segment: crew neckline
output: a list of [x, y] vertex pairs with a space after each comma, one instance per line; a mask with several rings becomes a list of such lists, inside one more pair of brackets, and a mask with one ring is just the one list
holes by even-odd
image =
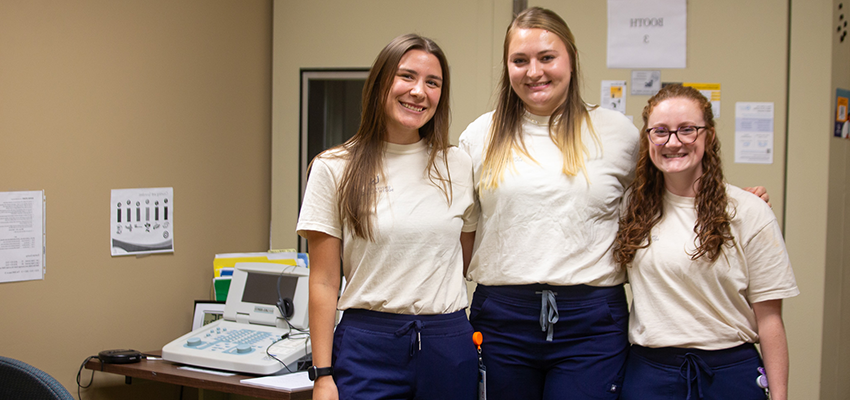
[[425, 149], [426, 145], [424, 140], [420, 139], [418, 142], [410, 144], [398, 144], [394, 143], [386, 142], [386, 151], [390, 153], [399, 154], [407, 154], [419, 152]]
[[532, 124], [539, 126], [544, 126], [548, 127], [550, 118], [550, 116], [544, 116], [536, 115], [526, 111], [523, 116], [523, 119]]
[[682, 207], [691, 208], [695, 207], [695, 197], [690, 197], [680, 196], [673, 193], [665, 188], [664, 199], [668, 202], [675, 206]]

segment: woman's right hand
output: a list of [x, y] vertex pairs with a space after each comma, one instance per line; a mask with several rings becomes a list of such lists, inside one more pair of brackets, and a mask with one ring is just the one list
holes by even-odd
[[324, 376], [318, 378], [314, 383], [312, 399], [315, 400], [338, 400], [338, 391], [332, 376]]

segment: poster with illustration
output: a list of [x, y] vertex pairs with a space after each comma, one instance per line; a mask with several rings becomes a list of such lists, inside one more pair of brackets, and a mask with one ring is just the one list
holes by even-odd
[[836, 90], [835, 121], [833, 133], [834, 137], [849, 139], [850, 137], [850, 122], [848, 122], [848, 102], [850, 102], [850, 90], [848, 90], [837, 88]]

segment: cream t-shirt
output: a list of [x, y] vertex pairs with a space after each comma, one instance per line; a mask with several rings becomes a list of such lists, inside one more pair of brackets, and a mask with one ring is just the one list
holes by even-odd
[[562, 173], [562, 153], [549, 137], [548, 118], [526, 113], [522, 126], [524, 143], [534, 160], [528, 160], [516, 153], [514, 159], [515, 170], [506, 169], [503, 180], [494, 191], [482, 189], [479, 185], [483, 170], [483, 155], [487, 145], [493, 112], [487, 113], [469, 125], [460, 138], [460, 147], [472, 156], [476, 191], [480, 200], [481, 214], [476, 233], [475, 249], [467, 278], [479, 283], [492, 286], [534, 284], [612, 286], [624, 282], [624, 273], [613, 261], [610, 251], [618, 229], [619, 206], [625, 189], [632, 180], [639, 141], [638, 130], [624, 115], [607, 109], [598, 108], [590, 111], [592, 124], [601, 141], [601, 149], [593, 141], [586, 126], [582, 130], [582, 140], [589, 150], [586, 166], [589, 182], [581, 172], [572, 178]]
[[[318, 231], [342, 239], [342, 265], [347, 285], [337, 305], [340, 310], [355, 308], [392, 313], [411, 314], [442, 314], [464, 309], [468, 303], [462, 267], [461, 231], [474, 231], [478, 214], [473, 200], [471, 162], [468, 156], [457, 148], [450, 148], [447, 154], [453, 192], [452, 203], [448, 204], [444, 193], [428, 179], [426, 169], [429, 153], [427, 146], [421, 141], [411, 145], [386, 144], [384, 163], [385, 177], [376, 176], [374, 189], [377, 193], [377, 217], [373, 219], [375, 242], [356, 237], [342, 224], [338, 209], [338, 186], [346, 161], [341, 158], [320, 156], [313, 162], [297, 226], [300, 236], [305, 231]], [[448, 177], [445, 167], [439, 156], [437, 163], [444, 177]]]
[[730, 211], [734, 215], [731, 222], [731, 232], [735, 239], [734, 247], [724, 247], [720, 256], [711, 264], [705, 256], [693, 262], [690, 257], [696, 247], [694, 227], [696, 222], [694, 198], [680, 197], [666, 191], [664, 195], [664, 214], [661, 220], [651, 231], [651, 245], [647, 248], [638, 250], [628, 273], [633, 299], [629, 331], [629, 338], [632, 343], [647, 347], [680, 347], [710, 350], [726, 349], [744, 343], [755, 343], [759, 341], [753, 303], [796, 296], [799, 293], [779, 226], [769, 206], [757, 196], [731, 185], [726, 185]]

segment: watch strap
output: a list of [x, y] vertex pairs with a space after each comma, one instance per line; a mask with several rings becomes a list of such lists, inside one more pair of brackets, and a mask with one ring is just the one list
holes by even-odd
[[324, 376], [333, 375], [333, 367], [320, 367], [312, 366], [308, 368], [308, 376], [311, 381], [315, 381], [318, 377]]

